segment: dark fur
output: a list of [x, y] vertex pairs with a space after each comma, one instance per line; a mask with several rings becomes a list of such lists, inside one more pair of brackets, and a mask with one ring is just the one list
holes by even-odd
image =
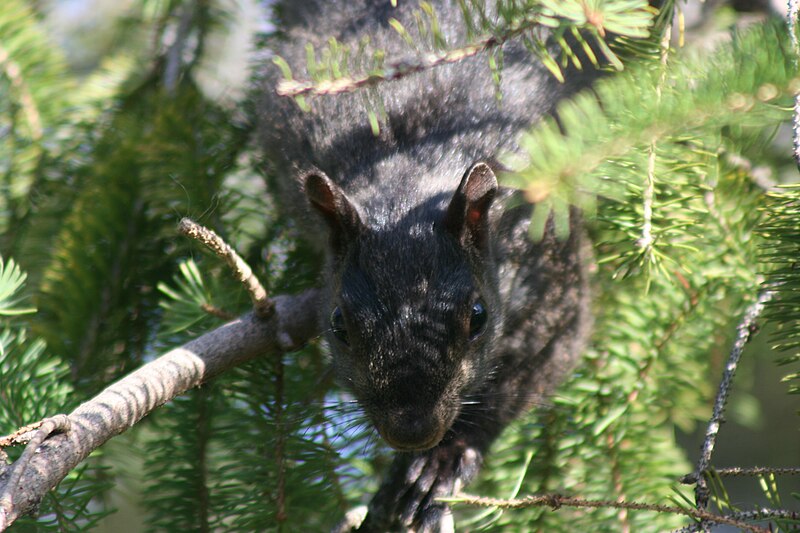
[[[420, 531], [437, 531], [446, 507], [432, 500], [464, 486], [474, 477], [490, 444], [510, 421], [554, 389], [578, 358], [589, 328], [588, 294], [581, 231], [575, 227], [567, 241], [557, 241], [549, 225], [543, 240], [534, 244], [526, 235], [531, 210], [510, 191], [498, 187], [489, 167], [475, 163], [494, 161], [498, 154], [515, 149], [519, 134], [552, 109], [558, 99], [587, 83], [590, 76], [573, 73], [562, 86], [521, 48], [506, 47], [501, 101], [499, 105], [485, 55], [381, 85], [379, 90], [389, 116], [378, 138], [371, 133], [359, 94], [312, 99], [313, 113], [302, 113], [292, 100], [276, 97], [277, 68], [266, 65], [258, 119], [259, 132], [282, 207], [302, 225], [306, 236], [327, 251], [326, 286], [330, 290], [328, 306], [320, 311], [326, 328], [333, 308], [340, 307], [349, 345], [329, 335], [337, 379], [352, 391], [382, 436], [401, 451], [372, 503], [362, 531], [384, 531], [406, 527]], [[350, 44], [366, 34], [392, 58], [409, 56], [408, 48], [386, 22], [392, 16], [413, 29], [410, 1], [391, 8], [388, 0], [286, 2], [277, 7], [281, 23], [271, 46], [300, 74], [306, 61], [305, 42], [321, 47], [330, 35]], [[451, 44], [464, 43], [462, 15], [454, 2], [434, 2], [441, 25]], [[470, 316], [477, 297], [489, 312], [485, 334], [469, 340]]]

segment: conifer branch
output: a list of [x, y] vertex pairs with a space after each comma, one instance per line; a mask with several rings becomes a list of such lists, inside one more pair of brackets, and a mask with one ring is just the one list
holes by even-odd
[[253, 303], [254, 313], [261, 318], [269, 318], [274, 311], [274, 303], [269, 298], [266, 290], [255, 275], [250, 267], [239, 254], [218, 235], [213, 231], [187, 218], [183, 218], [179, 224], [179, 231], [183, 234], [201, 242], [225, 261], [233, 271], [237, 278], [245, 287]]
[[510, 29], [506, 32], [498, 36], [491, 36], [469, 45], [444, 52], [423, 54], [415, 60], [406, 59], [387, 62], [380, 73], [374, 73], [351, 77], [346, 76], [331, 80], [324, 80], [317, 82], [309, 80], [282, 80], [278, 85], [276, 91], [281, 96], [298, 97], [308, 95], [332, 95], [354, 91], [364, 87], [371, 87], [384, 82], [402, 79], [412, 74], [434, 68], [446, 64], [458, 62], [487, 50], [502, 46], [505, 42], [523, 32], [536, 26], [537, 22], [530, 22], [519, 27]]
[[[279, 296], [274, 299], [275, 311], [267, 321], [250, 313], [170, 351], [108, 387], [94, 398], [82, 404], [63, 419], [57, 418], [43, 424], [20, 459], [5, 469], [0, 476], [0, 532], [8, 527], [19, 517], [32, 512], [47, 492], [56, 486], [64, 477], [93, 451], [111, 438], [129, 429], [150, 412], [177, 396], [230, 368], [266, 353], [284, 352], [296, 349], [318, 333], [317, 312], [318, 290], [312, 289], [295, 296]], [[70, 428], [64, 432], [53, 435], [51, 430]]]
[[[600, 53], [618, 70], [622, 70], [622, 63], [606, 42], [610, 35], [644, 38], [653, 18], [653, 12], [645, 2], [628, 4], [622, 12], [612, 4], [601, 5], [575, 1], [534, 4], [524, 7], [507, 6], [498, 23], [492, 23], [481, 5], [474, 14], [469, 12], [476, 5], [468, 6], [465, 1], [461, 6], [466, 18], [465, 22], [473, 31], [489, 35], [466, 45], [448, 50], [441, 50], [446, 40], [440, 31], [434, 11], [428, 9], [420, 19], [431, 25], [426, 32], [432, 37], [433, 47], [440, 50], [430, 53], [420, 53], [417, 58], [383, 62], [381, 54], [370, 72], [356, 75], [336, 75], [327, 80], [328, 72], [348, 72], [347, 62], [326, 65], [322, 77], [311, 72], [310, 80], [292, 80], [290, 66], [278, 57], [275, 62], [283, 69], [285, 79], [278, 83], [276, 91], [279, 95], [299, 98], [305, 96], [335, 95], [406, 77], [412, 74], [461, 60], [501, 47], [508, 41], [519, 38], [528, 42], [545, 65], [558, 80], [564, 81], [562, 69], [558, 61], [534, 33], [544, 27], [551, 28], [565, 54], [580, 68], [580, 61], [563, 36], [568, 30], [594, 64], [600, 64], [582, 32], [593, 38]], [[414, 38], [398, 23], [389, 21], [411, 48], [417, 49]], [[335, 42], [333, 46], [340, 52], [347, 49]], [[341, 58], [347, 58], [346, 52]]]
[[[767, 245], [762, 248], [762, 253], [759, 259], [770, 267], [766, 272], [766, 285], [774, 289], [776, 296], [769, 304], [765, 315], [776, 327], [769, 341], [777, 351], [788, 353], [779, 362], [783, 364], [796, 364], [800, 359], [800, 307], [797, 300], [798, 288], [800, 280], [796, 259], [800, 253], [800, 231], [797, 223], [800, 212], [800, 187], [796, 184], [786, 184], [768, 193], [769, 203], [764, 207], [765, 217], [757, 231], [765, 240]], [[795, 372], [786, 376], [785, 381], [795, 382], [800, 376]], [[793, 383], [790, 387], [790, 393], [797, 392], [798, 386]]]
[[658, 141], [667, 144], [701, 129], [742, 123], [755, 114], [779, 116], [781, 98], [793, 98], [800, 93], [800, 82], [788, 51], [787, 40], [782, 31], [769, 24], [741, 33], [731, 47], [719, 49], [711, 69], [700, 67], [691, 60], [671, 62], [667, 69], [667, 83], [660, 83], [664, 71], [633, 70], [595, 84], [593, 92], [581, 94], [561, 104], [558, 110], [558, 120], [544, 120], [520, 143], [530, 156], [524, 169], [518, 166], [516, 175], [507, 177], [506, 184], [520, 188], [532, 194], [544, 187], [557, 192], [575, 205], [581, 205], [587, 190], [615, 198], [619, 193], [608, 180], [598, 179], [598, 174], [609, 160], [630, 158], [633, 151]]

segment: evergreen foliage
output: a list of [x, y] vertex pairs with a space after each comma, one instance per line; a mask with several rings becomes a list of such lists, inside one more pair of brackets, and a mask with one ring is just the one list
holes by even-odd
[[800, 252], [800, 226], [797, 221], [800, 210], [800, 187], [794, 184], [773, 191], [769, 196], [768, 202], [764, 209], [764, 219], [760, 227], [760, 231], [766, 242], [763, 248], [763, 260], [770, 268], [766, 272], [766, 285], [777, 292], [778, 296], [769, 308], [767, 315], [776, 326], [777, 331], [772, 335], [776, 348], [787, 354], [780, 362], [793, 370], [784, 378], [791, 383], [790, 391], [796, 395], [800, 390], [797, 383], [800, 376], [797, 366], [800, 360], [800, 278], [795, 260]]
[[[410, 41], [409, 55], [430, 66], [484, 50], [502, 77], [502, 41], [522, 38], [556, 76], [582, 54], [623, 71], [559, 107], [559, 121], [545, 121], [526, 137], [527, 158], [510, 161], [516, 170], [502, 179], [562, 216], [571, 203], [587, 211], [595, 248], [596, 336], [583, 364], [557, 394], [503, 434], [471, 492], [499, 497], [556, 492], [588, 498], [690, 504], [691, 494], [676, 481], [692, 469], [674, 434], [706, 420], [726, 352], [745, 307], [765, 288], [779, 293], [764, 318], [781, 350], [793, 393], [800, 375], [800, 281], [797, 270], [800, 187], [775, 185], [798, 180], [786, 150], [776, 148], [775, 131], [790, 118], [791, 99], [800, 89], [800, 81], [785, 29], [768, 21], [734, 34], [714, 51], [667, 49], [661, 39], [671, 7], [659, 14], [640, 1], [567, 2], [461, 1], [474, 42], [444, 43], [431, 7], [421, 3], [418, 28], [395, 28]], [[316, 283], [320, 258], [300, 241], [292, 225], [278, 216], [256, 171], [259, 148], [247, 144], [249, 130], [234, 111], [206, 97], [194, 74], [206, 54], [207, 37], [233, 20], [222, 2], [139, 2], [120, 43], [85, 77], [76, 76], [49, 37], [31, 1], [6, 0], [0, 15], [0, 174], [0, 419], [0, 434], [69, 408], [145, 360], [247, 311], [248, 299], [218, 260], [178, 238], [174, 225], [188, 215], [217, 231], [251, 263], [272, 293], [299, 291]], [[39, 520], [19, 521], [14, 531], [90, 529], [110, 510], [105, 503], [118, 475], [140, 476], [146, 489], [131, 502], [147, 510], [147, 528], [154, 531], [323, 531], [371, 493], [390, 455], [349, 396], [333, 385], [323, 345], [315, 344], [295, 354], [251, 362], [168, 404], [137, 427], [146, 463], [141, 472], [118, 469], [114, 447], [71, 475], [43, 502]], [[455, 504], [460, 527], [496, 530], [659, 531], [688, 524], [686, 516], [611, 509], [558, 509], [474, 510]], [[282, 88], [302, 98], [379, 83], [397, 74], [401, 58], [363, 57], [333, 41], [326, 50], [309, 51], [311, 80], [291, 80], [292, 65], [282, 64], [288, 81]], [[560, 46], [555, 54], [546, 50], [534, 24], [548, 25]], [[719, 480], [716, 505], [729, 507]], [[377, 125], [379, 102], [365, 108]], [[769, 495], [782, 482], [764, 478]], [[783, 520], [772, 525], [786, 529], [797, 525]], [[533, 239], [544, 221], [534, 220]], [[796, 497], [782, 506], [797, 509]], [[763, 169], [774, 177], [765, 186]]]

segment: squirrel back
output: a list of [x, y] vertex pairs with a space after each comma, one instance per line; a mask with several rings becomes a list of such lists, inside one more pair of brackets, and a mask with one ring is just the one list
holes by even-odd
[[[372, 131], [359, 93], [310, 99], [311, 112], [302, 112], [291, 99], [278, 97], [274, 88], [280, 76], [276, 67], [265, 68], [257, 117], [260, 137], [281, 207], [300, 224], [304, 235], [326, 252], [325, 285], [330, 293], [320, 319], [326, 329], [338, 382], [350, 389], [385, 441], [401, 453], [373, 501], [362, 531], [384, 531], [403, 525], [419, 530], [437, 530], [447, 508], [432, 498], [450, 493], [473, 478], [490, 444], [513, 418], [549, 393], [572, 367], [585, 343], [590, 324], [584, 246], [577, 214], [569, 238], [557, 240], [550, 223], [539, 243], [530, 241], [527, 230], [532, 207], [496, 182], [497, 156], [516, 150], [520, 135], [545, 114], [551, 113], [558, 100], [588, 83], [592, 75], [576, 73], [561, 85], [521, 46], [505, 46], [499, 101], [485, 53], [378, 86], [386, 114], [377, 137]], [[280, 23], [271, 47], [295, 69], [306, 64], [306, 42], [321, 48], [330, 36], [356, 50], [361, 36], [370, 35], [370, 49], [384, 49], [388, 58], [408, 57], [408, 46], [387, 21], [392, 17], [413, 28], [413, 9], [406, 1], [393, 8], [387, 0], [281, 2], [276, 8]], [[452, 47], [466, 43], [465, 27], [457, 1], [433, 2], [440, 28]]]
[[[523, 46], [505, 47], [499, 94], [485, 53], [379, 85], [376, 90], [387, 114], [376, 137], [367, 120], [363, 94], [359, 92], [309, 99], [312, 111], [304, 114], [290, 98], [278, 97], [274, 91], [281, 72], [273, 64], [264, 70], [258, 120], [259, 132], [269, 162], [273, 164], [282, 200], [292, 199], [290, 211], [296, 214], [308, 209], [308, 204], [294, 180], [313, 170], [322, 170], [372, 217], [368, 223], [393, 223], [406, 210], [435, 195], [452, 192], [466, 168], [476, 161], [490, 161], [503, 152], [514, 151], [520, 133], [552, 110], [558, 99], [585, 85], [591, 74], [575, 73], [562, 85]], [[370, 35], [369, 50], [384, 49], [388, 58], [409, 57], [409, 46], [387, 22], [394, 18], [413, 28], [413, 2], [399, 2], [395, 9], [387, 0], [281, 2], [276, 8], [279, 21], [272, 49], [295, 69], [295, 77], [303, 77], [307, 58], [306, 44], [313, 44], [317, 51], [324, 47], [331, 36], [356, 51], [363, 36]], [[434, 2], [438, 24], [452, 47], [467, 43], [465, 27], [457, 1]]]

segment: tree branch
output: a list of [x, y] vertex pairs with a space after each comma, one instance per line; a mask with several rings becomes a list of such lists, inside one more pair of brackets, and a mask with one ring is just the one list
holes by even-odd
[[706, 435], [693, 476], [695, 484], [695, 495], [697, 507], [705, 509], [708, 505], [709, 491], [704, 473], [708, 471], [717, 435], [723, 420], [723, 415], [735, 373], [744, 348], [756, 330], [756, 320], [760, 315], [766, 302], [772, 299], [774, 291], [768, 290], [761, 293], [753, 304], [749, 307], [737, 328], [737, 335], [733, 345], [721, 380], [710, 420], [706, 431]]
[[[262, 320], [249, 313], [182, 346], [172, 350], [108, 387], [94, 398], [82, 404], [57, 425], [44, 423], [38, 430], [44, 432], [30, 438], [31, 451], [26, 450], [20, 459], [6, 468], [0, 465], [0, 531], [6, 530], [18, 517], [34, 512], [41, 498], [94, 450], [113, 437], [129, 429], [150, 412], [175, 397], [232, 367], [261, 355], [295, 350], [318, 333], [317, 311], [320, 290], [312, 289], [295, 296], [279, 296], [274, 298], [275, 312], [268, 320]], [[69, 429], [64, 432], [50, 435], [54, 426]]]

